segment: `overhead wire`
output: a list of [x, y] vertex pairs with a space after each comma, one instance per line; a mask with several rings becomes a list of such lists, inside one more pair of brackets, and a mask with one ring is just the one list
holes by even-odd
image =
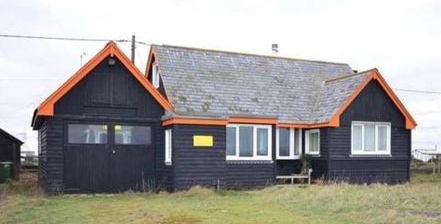
[[[130, 42], [133, 40], [121, 39], [114, 39], [92, 38], [86, 38], [64, 37], [42, 36], [26, 35], [22, 35], [4, 34], [0, 34], [0, 37], [7, 38], [15, 38], [36, 39], [54, 40], [71, 41], [84, 41], [99, 42], [116, 41], [114, 42], [125, 43]], [[427, 94], [437, 94], [441, 95], [441, 92], [435, 91], [418, 90], [412, 89], [396, 88], [392, 88], [397, 91], [416, 93]], [[148, 43], [143, 41], [136, 41], [135, 39], [135, 43], [143, 45], [149, 46], [152, 45]], [[139, 56], [139, 52], [137, 52], [138, 57]]]
[[[4, 34], [0, 34], [0, 37], [7, 38], [16, 38], [33, 39], [37, 39], [54, 40], [73, 41], [85, 41], [104, 42], [110, 41], [121, 42], [131, 42], [131, 40], [123, 39], [111, 39], [91, 38], [84, 38], [64, 37], [58, 37], [44, 36], [24, 35], [16, 35]], [[145, 45], [151, 45], [147, 43], [142, 41], [135, 41], [135, 43]]]

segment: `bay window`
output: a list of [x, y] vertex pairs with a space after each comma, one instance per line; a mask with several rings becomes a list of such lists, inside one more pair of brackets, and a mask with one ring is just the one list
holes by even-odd
[[267, 125], [243, 125], [233, 124], [231, 125], [227, 125], [226, 130], [226, 156], [228, 160], [271, 160], [271, 126]]
[[299, 159], [301, 155], [301, 150], [302, 138], [301, 129], [289, 128], [278, 128], [277, 131], [276, 140], [277, 146], [276, 155], [277, 159]]

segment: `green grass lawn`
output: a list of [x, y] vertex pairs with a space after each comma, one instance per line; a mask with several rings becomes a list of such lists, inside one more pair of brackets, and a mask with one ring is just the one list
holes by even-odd
[[33, 180], [23, 180], [19, 183], [15, 182], [9, 183], [0, 199], [0, 223], [441, 223], [441, 175], [423, 174], [418, 174], [413, 176], [411, 183], [391, 186], [376, 184], [367, 186], [363, 185], [336, 184], [303, 186], [283, 185], [271, 186], [261, 190], [247, 191], [223, 191], [217, 192], [211, 189], [195, 188], [185, 192], [152, 194], [144, 193], [46, 196], [39, 191]]

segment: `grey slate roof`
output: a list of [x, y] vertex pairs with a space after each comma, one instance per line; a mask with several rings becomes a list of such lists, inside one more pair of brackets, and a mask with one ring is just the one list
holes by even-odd
[[367, 71], [346, 76], [339, 77], [334, 79], [326, 80], [321, 88], [317, 98], [317, 102], [313, 110], [309, 119], [311, 123], [322, 123], [330, 120], [332, 115], [341, 107], [347, 98], [351, 96], [358, 86], [367, 78], [371, 71]]
[[[335, 111], [350, 95], [364, 78], [363, 74], [355, 74], [349, 64], [304, 60], [208, 50], [161, 45], [153, 45], [152, 49], [161, 71], [161, 76], [168, 99], [173, 105], [177, 114], [184, 116], [239, 116], [276, 117], [280, 122], [299, 123], [313, 123], [325, 121], [330, 118]], [[332, 79], [333, 81], [324, 82]]]

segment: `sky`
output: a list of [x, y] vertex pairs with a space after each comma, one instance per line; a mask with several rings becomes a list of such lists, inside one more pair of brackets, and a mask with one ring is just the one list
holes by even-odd
[[[136, 40], [147, 44], [137, 44], [135, 56], [137, 66], [141, 71], [145, 70], [148, 54], [148, 44], [165, 44], [259, 54], [271, 54], [271, 43], [279, 44], [280, 56], [304, 59], [347, 63], [355, 70], [361, 71], [377, 68], [418, 123], [417, 127], [412, 133], [412, 149], [441, 147], [441, 72], [441, 0], [298, 0], [294, 1], [286, 0], [166, 0], [146, 1], [84, 0], [68, 1], [46, 0], [15, 0], [2, 2], [0, 10], [0, 35], [18, 35], [115, 40], [130, 40], [132, 35], [136, 35]], [[69, 41], [0, 37], [0, 127], [20, 139], [25, 140], [26, 144], [22, 150], [37, 150], [37, 132], [31, 129], [30, 124], [34, 109], [102, 48], [106, 42], [92, 41]], [[130, 42], [122, 42], [117, 45], [130, 57]]]

